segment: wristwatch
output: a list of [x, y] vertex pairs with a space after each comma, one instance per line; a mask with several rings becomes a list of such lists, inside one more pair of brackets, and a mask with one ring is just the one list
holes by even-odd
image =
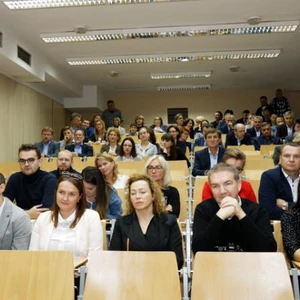
[[286, 202], [282, 205], [282, 210], [287, 210], [288, 208], [288, 202], [284, 201]]

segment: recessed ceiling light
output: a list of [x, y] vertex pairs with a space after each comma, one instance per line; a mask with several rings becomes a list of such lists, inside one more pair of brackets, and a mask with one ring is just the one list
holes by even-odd
[[211, 85], [209, 84], [205, 84], [207, 85], [185, 85], [167, 86], [158, 86], [157, 89], [159, 91], [184, 91], [201, 90], [207, 90], [211, 88]]
[[47, 43], [58, 43], [77, 42], [100, 41], [132, 40], [155, 38], [168, 38], [191, 37], [214, 36], [242, 35], [246, 34], [250, 35], [257, 34], [286, 33], [295, 31], [299, 25], [299, 21], [289, 21], [287, 22], [266, 22], [262, 23], [258, 26], [251, 26], [247, 23], [239, 24], [227, 24], [215, 25], [197, 26], [195, 25], [185, 26], [142, 28], [117, 29], [109, 30], [90, 30], [85, 33], [79, 35], [75, 32], [46, 33], [39, 36]]
[[210, 71], [206, 72], [188, 72], [170, 73], [151, 73], [150, 76], [153, 79], [178, 79], [195, 78], [199, 78], [204, 77], [208, 78], [210, 77], [212, 72]]
[[[90, 58], [86, 57], [76, 58], [67, 58], [67, 62], [71, 65], [75, 66], [96, 65], [121, 64], [130, 64], [153, 63], [166, 63], [175, 62], [186, 63], [192, 61], [219, 60], [227, 60], [248, 59], [277, 58], [281, 52], [280, 50], [247, 50], [243, 51], [235, 51], [213, 52], [194, 53], [184, 54], [161, 54], [160, 56], [154, 55], [146, 55], [124, 56], [100, 57], [94, 57]], [[184, 57], [188, 58], [188, 61], [183, 62], [182, 59]]]

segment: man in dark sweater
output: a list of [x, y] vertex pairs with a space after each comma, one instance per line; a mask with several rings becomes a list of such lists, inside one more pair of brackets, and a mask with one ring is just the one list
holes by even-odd
[[192, 249], [194, 253], [201, 251], [233, 251], [256, 252], [267, 252], [276, 251], [276, 243], [273, 236], [269, 218], [267, 211], [258, 204], [245, 199], [241, 199], [238, 195], [241, 185], [238, 171], [233, 167], [223, 163], [219, 163], [209, 173], [208, 178], [214, 197], [197, 205], [194, 218]]
[[57, 169], [50, 172], [50, 174], [53, 174], [58, 180], [63, 171], [67, 171], [71, 173], [81, 174], [79, 172], [72, 168], [73, 160], [73, 153], [68, 150], [63, 150], [58, 153], [57, 162]]
[[54, 195], [56, 180], [55, 176], [44, 171], [40, 170], [41, 162], [41, 152], [37, 147], [31, 144], [23, 144], [19, 149], [19, 154], [18, 154], [21, 171], [11, 175], [8, 181], [4, 195], [12, 201], [16, 201], [17, 206], [27, 211], [31, 219], [35, 219], [43, 212], [47, 210], [51, 207], [54, 200]]

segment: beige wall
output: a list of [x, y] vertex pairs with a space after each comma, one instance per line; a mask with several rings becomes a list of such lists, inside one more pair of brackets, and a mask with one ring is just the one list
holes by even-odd
[[[167, 123], [167, 108], [188, 108], [190, 118], [202, 115], [212, 122], [215, 109], [223, 112], [227, 109], [232, 109], [236, 117], [240, 118], [243, 110], [248, 109], [254, 112], [260, 106], [259, 97], [262, 95], [266, 95], [270, 101], [274, 96], [274, 90], [254, 90], [250, 91], [244, 90], [228, 90], [212, 91], [206, 91], [178, 93], [156, 93], [142, 94], [136, 93], [110, 94], [106, 95], [106, 99], [114, 99], [117, 108], [121, 110], [125, 121], [123, 125], [127, 126], [134, 121], [136, 115], [140, 114], [144, 115], [146, 124], [151, 125], [156, 114], [162, 117], [165, 123]], [[285, 92], [285, 96], [289, 99], [292, 108], [296, 115], [300, 117], [300, 101], [297, 100], [300, 98], [300, 92]]]
[[62, 105], [54, 101], [49, 98], [38, 93], [25, 86], [14, 81], [0, 74], [0, 102], [1, 106], [0, 113], [0, 135], [1, 139], [0, 148], [0, 161], [16, 161], [17, 157], [17, 150], [22, 143], [32, 143], [40, 140], [40, 135], [41, 129], [45, 126], [50, 126], [54, 128], [56, 138], [60, 128], [64, 127], [65, 121], [65, 110]]

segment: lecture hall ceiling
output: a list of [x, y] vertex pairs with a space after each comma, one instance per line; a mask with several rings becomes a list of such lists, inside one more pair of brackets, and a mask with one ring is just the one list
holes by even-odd
[[[246, 20], [257, 15], [261, 20], [257, 26], [279, 22], [300, 22], [300, 1], [264, 0], [243, 1], [238, 0], [181, 1], [140, 4], [111, 5], [15, 10], [10, 9], [0, 0], [0, 32], [2, 32], [2, 48], [0, 48], [0, 72], [5, 74], [21, 82], [57, 93], [64, 97], [73, 97], [79, 95], [81, 86], [96, 85], [106, 93], [133, 91], [156, 91], [158, 86], [171, 86], [202, 85], [215, 90], [226, 89], [261, 89], [281, 87], [291, 90], [300, 90], [300, 28], [288, 33], [261, 33], [269, 30], [254, 31], [250, 34], [233, 34], [235, 30], [228, 31], [228, 25], [232, 24], [236, 27], [249, 27]], [[75, 39], [84, 35], [73, 31], [76, 29], [96, 33], [98, 41], [51, 43], [47, 43], [42, 40], [42, 35], [69, 33]], [[242, 53], [266, 51], [276, 51], [278, 57], [249, 59]], [[31, 54], [31, 67], [28, 66], [17, 58], [17, 45]], [[73, 65], [69, 63], [75, 59], [87, 60], [99, 61], [103, 64], [91, 65], [85, 64]], [[167, 73], [168, 79], [152, 79], [150, 74]], [[141, 29], [148, 33], [150, 28], [151, 33], [142, 38], [136, 33]], [[100, 34], [104, 31], [115, 34], [111, 40], [104, 40], [109, 36]], [[192, 76], [196, 72], [210, 72], [210, 76]], [[169, 73], [183, 73], [187, 73], [186, 79], [182, 76], [168, 76]], [[199, 26], [207, 30], [197, 32], [187, 29]], [[135, 64], [127, 63], [134, 60], [140, 62]], [[153, 38], [160, 31], [160, 38]], [[227, 59], [211, 59], [216, 58], [224, 57]], [[240, 53], [241, 57], [232, 53]], [[122, 63], [116, 64], [117, 60]]]

